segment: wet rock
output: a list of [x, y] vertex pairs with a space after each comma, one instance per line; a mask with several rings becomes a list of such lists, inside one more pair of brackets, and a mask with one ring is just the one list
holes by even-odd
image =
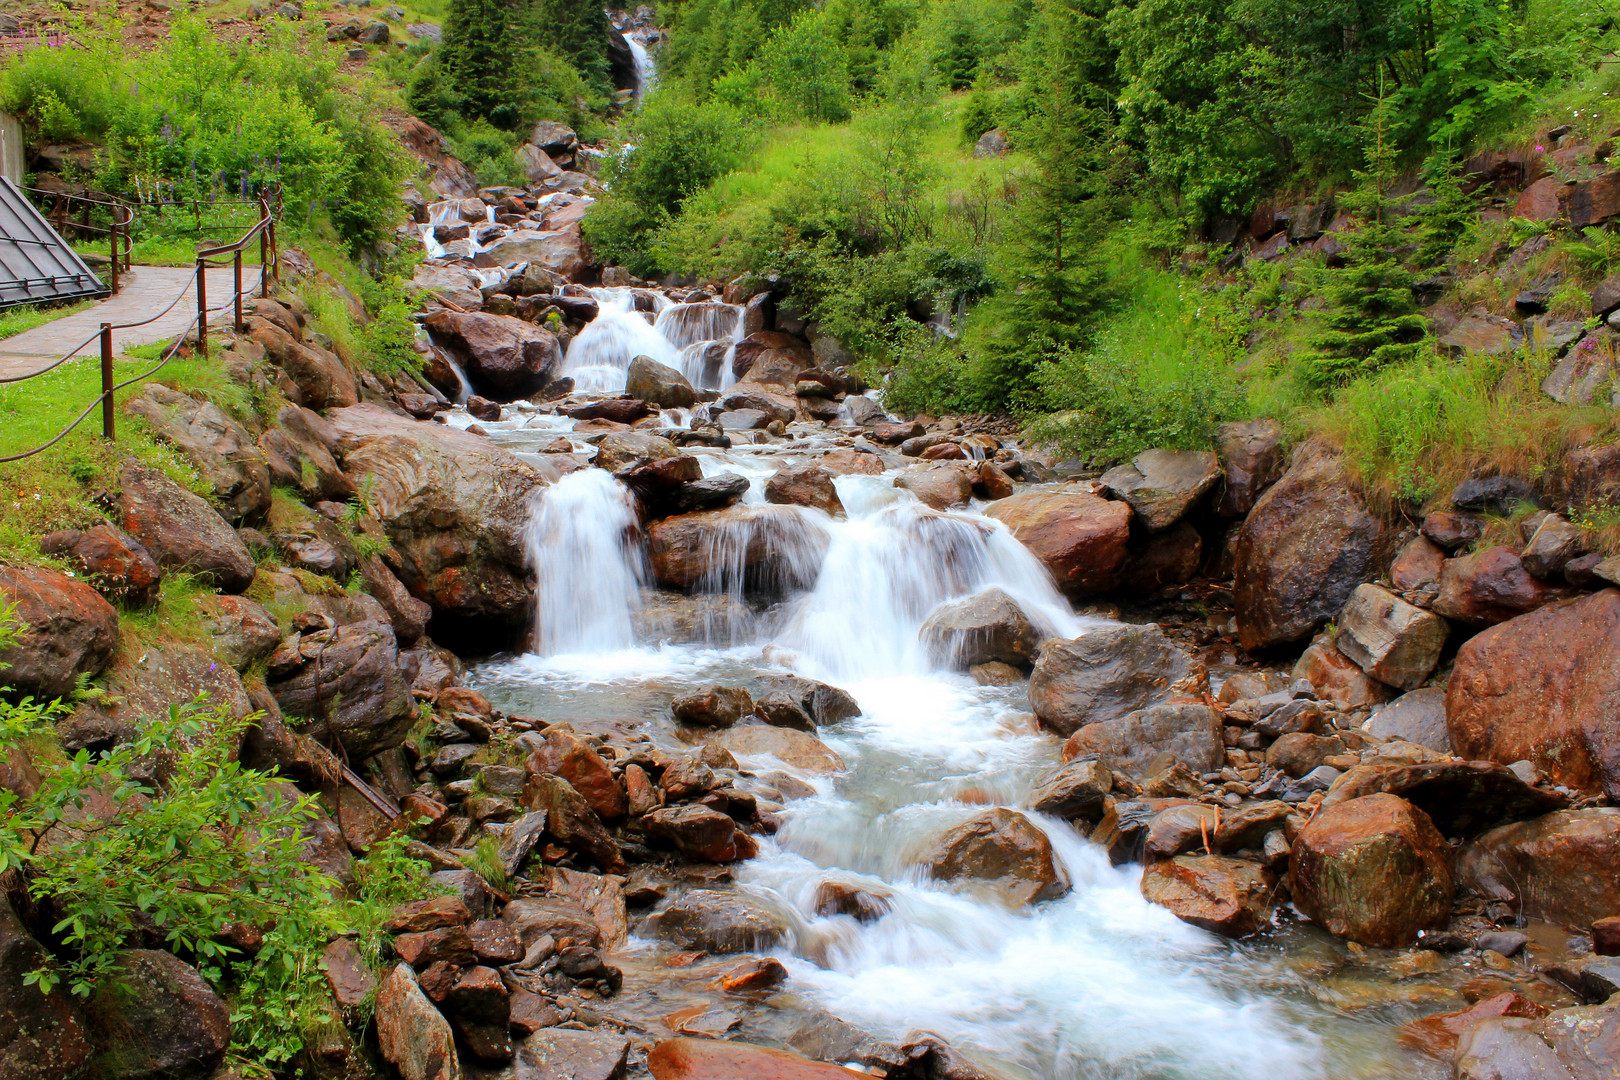
[[329, 418], [341, 441], [347, 473], [356, 485], [369, 489], [368, 509], [384, 528], [399, 559], [391, 565], [409, 592], [449, 619], [476, 620], [477, 627], [526, 627], [532, 618], [533, 591], [529, 576], [527, 541], [533, 495], [543, 482], [536, 470], [482, 438], [443, 425], [419, 423], [367, 404], [336, 411]]
[[1460, 1033], [1455, 1051], [1455, 1076], [1460, 1080], [1542, 1080], [1564, 1080], [1571, 1075], [1560, 1062], [1557, 1054], [1537, 1035], [1538, 1022], [1527, 1018], [1497, 1017], [1477, 1021]]
[[641, 818], [641, 827], [650, 836], [667, 844], [684, 857], [717, 863], [731, 862], [739, 856], [735, 823], [728, 815], [701, 805], [687, 804], [654, 810]]
[[290, 639], [271, 657], [267, 684], [284, 713], [303, 722], [301, 726], [339, 740], [352, 758], [364, 758], [402, 744], [416, 718], [409, 689], [400, 673], [397, 648], [392, 628], [384, 623], [363, 622]]
[[1568, 805], [1561, 795], [1530, 786], [1512, 770], [1490, 762], [1445, 760], [1412, 764], [1363, 764], [1346, 772], [1321, 803], [1324, 808], [1379, 792], [1397, 795], [1424, 811], [1445, 836], [1470, 836], [1508, 821], [1543, 815]]
[[1376, 709], [1365, 727], [1368, 733], [1383, 739], [1396, 739], [1417, 744], [1440, 753], [1450, 753], [1451, 748], [1445, 710], [1445, 688], [1437, 686], [1412, 691]]
[[1126, 563], [1132, 512], [1128, 504], [1106, 500], [1081, 489], [1060, 489], [1055, 491], [1027, 492], [998, 501], [986, 510], [987, 515], [1002, 522], [1049, 569], [1060, 588], [1072, 598], [1083, 598], [1108, 592], [1118, 586]]
[[1457, 882], [1487, 898], [1512, 904], [1528, 917], [1581, 927], [1620, 911], [1620, 877], [1613, 871], [1620, 861], [1620, 807], [1597, 807], [1562, 811], [1488, 831], [1458, 852]]
[[548, 330], [518, 318], [481, 312], [458, 312], [440, 310], [431, 313], [424, 322], [438, 344], [459, 354], [468, 379], [484, 396], [500, 402], [515, 401], [540, 391], [562, 360], [556, 336]]
[[594, 464], [617, 475], [637, 467], [660, 461], [676, 458], [679, 454], [674, 444], [664, 437], [637, 432], [612, 432], [596, 440], [597, 451]]
[[1253, 651], [1304, 639], [1337, 615], [1358, 585], [1377, 576], [1390, 557], [1395, 533], [1370, 511], [1348, 483], [1341, 456], [1320, 443], [1308, 443], [1295, 452], [1289, 471], [1258, 500], [1239, 532], [1235, 552], [1235, 610], [1242, 646]]
[[1176, 761], [1199, 773], [1218, 770], [1225, 760], [1220, 719], [1207, 706], [1190, 704], [1158, 704], [1109, 721], [1087, 724], [1076, 731], [1064, 745], [1064, 757], [1096, 756], [1115, 768], [1138, 777], [1146, 776]]
[[561, 730], [552, 730], [546, 734], [543, 747], [531, 754], [525, 766], [529, 772], [554, 774], [568, 782], [585, 800], [602, 821], [612, 821], [624, 816], [627, 808], [625, 793], [613, 775], [608, 763], [586, 742], [572, 733]]
[[1283, 474], [1287, 464], [1282, 449], [1282, 427], [1273, 419], [1222, 424], [1217, 430], [1217, 452], [1223, 472], [1223, 484], [1215, 503], [1215, 512], [1224, 517], [1243, 517], [1250, 511], [1261, 494]]
[[1095, 759], [1079, 759], [1067, 763], [1041, 783], [1030, 796], [1032, 809], [1069, 820], [1082, 819], [1095, 822], [1105, 810], [1105, 798], [1113, 789], [1112, 773], [1105, 763]]
[[1423, 1051], [1435, 1057], [1450, 1060], [1455, 1054], [1460, 1036], [1472, 1026], [1485, 1020], [1501, 1017], [1517, 1017], [1539, 1019], [1547, 1015], [1548, 1009], [1516, 992], [1508, 991], [1480, 1001], [1467, 1009], [1428, 1016], [1402, 1025], [1398, 1037], [1403, 1044]]
[[282, 639], [282, 631], [277, 622], [263, 606], [244, 597], [227, 595], [205, 595], [196, 599], [194, 603], [202, 618], [204, 627], [211, 640], [211, 648], [215, 655], [239, 671], [243, 671], [275, 651]]
[[258, 446], [266, 461], [272, 485], [294, 488], [310, 502], [322, 500], [345, 501], [355, 493], [332, 453], [336, 443], [335, 434], [322, 417], [308, 409], [289, 404], [277, 412], [277, 426], [268, 429], [259, 437]]
[[602, 420], [617, 424], [631, 424], [653, 415], [655, 409], [641, 399], [625, 396], [594, 400], [581, 405], [564, 405], [560, 411], [564, 415], [579, 421]]
[[626, 393], [660, 408], [690, 408], [696, 401], [696, 395], [689, 381], [678, 371], [646, 356], [636, 356], [627, 370]]
[[1464, 557], [1448, 560], [1441, 575], [1440, 590], [1433, 604], [1434, 612], [1473, 626], [1488, 626], [1503, 622], [1569, 595], [1566, 591], [1546, 585], [1526, 571], [1518, 552], [1503, 544]]
[[1101, 482], [1106, 491], [1128, 503], [1150, 532], [1161, 532], [1180, 520], [1210, 491], [1222, 474], [1216, 455], [1209, 451], [1179, 451], [1151, 449], [1137, 455], [1130, 464], [1116, 467], [1103, 475]]
[[1567, 452], [1559, 464], [1545, 475], [1544, 482], [1548, 498], [1554, 505], [1582, 507], [1620, 502], [1620, 445], [1609, 443], [1596, 443], [1578, 447]]
[[464, 900], [456, 896], [444, 896], [405, 904], [395, 909], [383, 929], [390, 934], [421, 933], [447, 927], [465, 927], [471, 922], [471, 915]]
[[125, 410], [142, 417], [151, 427], [156, 437], [174, 447], [195, 467], [232, 524], [258, 521], [270, 507], [270, 479], [267, 462], [249, 433], [216, 406], [158, 384], [149, 384], [141, 395], [125, 404]]
[[1585, 553], [1586, 542], [1582, 531], [1562, 517], [1548, 514], [1532, 535], [1521, 554], [1521, 559], [1525, 569], [1535, 577], [1548, 579], [1561, 573], [1570, 560]]
[[1160, 589], [1182, 585], [1196, 576], [1203, 562], [1203, 542], [1199, 532], [1184, 520], [1163, 531], [1132, 543], [1127, 567], [1121, 584], [1124, 590], [1142, 594], [1151, 593]]
[[116, 979], [105, 979], [88, 1007], [99, 1075], [111, 1080], [186, 1080], [209, 1077], [224, 1059], [232, 1037], [229, 1010], [196, 970], [167, 951], [137, 948], [120, 954]]
[[1302, 654], [1292, 673], [1294, 677], [1310, 682], [1320, 699], [1345, 707], [1356, 708], [1376, 704], [1389, 699], [1394, 691], [1369, 676], [1339, 650], [1330, 637], [1323, 635], [1313, 642]]
[[1449, 919], [1453, 888], [1450, 848], [1426, 815], [1403, 799], [1384, 793], [1355, 799], [1321, 811], [1298, 833], [1291, 858], [1290, 884], [1295, 904], [1305, 915], [1335, 935], [1369, 945], [1399, 947], [1415, 940], [1419, 931], [1440, 928]]
[[789, 974], [780, 961], [771, 958], [760, 958], [746, 961], [724, 972], [720, 979], [721, 988], [728, 993], [750, 993], [771, 988], [785, 981]]
[[1020, 668], [998, 661], [991, 661], [986, 663], [970, 666], [968, 672], [977, 685], [992, 686], [1012, 686], [1024, 681], [1025, 675]]
[[77, 1003], [70, 995], [66, 986], [57, 986], [48, 993], [24, 982], [29, 973], [52, 963], [48, 952], [31, 936], [16, 915], [9, 900], [0, 898], [0, 1075], [17, 1080], [65, 1080], [85, 1074], [92, 1052], [84, 1018]]
[[778, 915], [759, 903], [739, 893], [710, 890], [694, 890], [681, 896], [664, 909], [648, 917], [643, 924], [643, 931], [681, 947], [715, 953], [769, 951], [787, 936], [788, 926]]
[[601, 928], [591, 913], [577, 899], [561, 896], [532, 896], [514, 900], [503, 910], [501, 919], [512, 929], [526, 950], [547, 937], [555, 944], [579, 944], [599, 949], [605, 943]]
[[782, 467], [767, 483], [765, 492], [766, 500], [771, 503], [805, 506], [820, 510], [830, 515], [842, 514], [844, 510], [833, 483], [832, 474], [816, 465]]
[[1612, 643], [1620, 639], [1620, 590], [1608, 589], [1582, 599], [1548, 606], [1485, 630], [1462, 646], [1447, 687], [1447, 724], [1452, 745], [1461, 756], [1487, 759], [1507, 764], [1525, 759], [1558, 782], [1585, 791], [1604, 791], [1612, 798], [1620, 798], [1620, 670]]
[[326, 974], [327, 985], [334, 1002], [346, 1016], [356, 1016], [377, 991], [377, 983], [354, 942], [347, 938], [338, 938], [328, 944], [324, 951], [322, 964]]
[[933, 611], [920, 629], [919, 636], [932, 661], [960, 671], [994, 660], [1024, 668], [1032, 664], [1043, 635], [1013, 599], [1000, 588], [992, 588], [963, 599], [942, 604]]
[[1446, 561], [1445, 551], [1426, 537], [1417, 536], [1403, 546], [1390, 566], [1390, 579], [1397, 591], [1422, 597], [1427, 604], [1438, 594], [1440, 578]]
[[589, 804], [568, 782], [559, 777], [531, 775], [525, 785], [522, 802], [525, 808], [546, 814], [545, 830], [561, 843], [583, 854], [605, 870], [617, 870], [623, 863], [617, 845]]
[[1451, 505], [1459, 510], [1487, 513], [1501, 517], [1510, 517], [1522, 505], [1540, 506], [1533, 484], [1515, 477], [1492, 476], [1466, 479], [1453, 490], [1451, 497]]
[[1346, 749], [1341, 739], [1302, 732], [1281, 735], [1267, 750], [1265, 759], [1268, 766], [1296, 778], [1302, 777], [1323, 764], [1327, 758], [1342, 755]]
[[1144, 898], [1167, 909], [1183, 921], [1224, 936], [1238, 938], [1256, 933], [1269, 921], [1271, 903], [1275, 893], [1275, 875], [1254, 862], [1217, 856], [1181, 856], [1155, 863], [1145, 870], [1139, 887]]
[[846, 915], [861, 923], [873, 922], [892, 911], [892, 902], [888, 894], [833, 881], [824, 881], [818, 888], [812, 903], [812, 909], [818, 917], [829, 917], [835, 915]]
[[884, 470], [884, 462], [877, 454], [850, 449], [833, 450], [817, 459], [817, 464], [824, 470], [834, 476], [853, 475], [880, 475]]
[[664, 1041], [653, 1047], [648, 1056], [648, 1066], [654, 1080], [847, 1080], [851, 1072], [838, 1065], [822, 1063], [785, 1051], [750, 1045], [742, 1042], [681, 1037]]
[[766, 680], [771, 692], [782, 692], [791, 696], [817, 727], [827, 726], [862, 715], [861, 707], [852, 695], [838, 687], [798, 676], [776, 676]]
[[966, 879], [988, 883], [998, 897], [1015, 906], [1063, 896], [1071, 885], [1062, 867], [1055, 861], [1049, 839], [1021, 813], [996, 808], [976, 816], [949, 831], [918, 859], [925, 872], [934, 878], [948, 881]]
[[157, 599], [162, 576], [161, 568], [136, 540], [110, 524], [102, 523], [85, 530], [67, 529], [48, 533], [40, 538], [40, 549], [43, 553], [63, 557], [71, 563], [75, 571], [108, 599], [137, 607], [144, 607]]
[[655, 522], [648, 530], [648, 555], [657, 581], [666, 587], [720, 593], [739, 583], [752, 592], [776, 595], [808, 587], [819, 572], [828, 537], [822, 527], [792, 508], [743, 505], [720, 510], [682, 514]]
[[449, 1023], [422, 991], [409, 967], [401, 963], [388, 974], [378, 989], [375, 1011], [378, 1045], [381, 1056], [398, 1070], [403, 1080], [456, 1080], [462, 1073]]
[[211, 506], [158, 471], [130, 462], [119, 472], [118, 523], [126, 533], [134, 537], [161, 566], [210, 576], [226, 592], [241, 593], [252, 583], [256, 563], [237, 534]]
[[894, 487], [912, 492], [925, 506], [942, 512], [966, 506], [973, 495], [973, 478], [965, 468], [947, 462], [925, 464], [913, 466], [895, 478]]
[[1049, 639], [1040, 646], [1029, 685], [1029, 701], [1040, 723], [1061, 735], [1070, 735], [1084, 725], [1110, 721], [1169, 697], [1177, 683], [1200, 678], [1201, 668], [1163, 635], [1158, 626], [1121, 624], [1091, 629], [1071, 640]]
[[805, 732], [759, 724], [745, 724], [706, 736], [704, 742], [708, 745], [721, 747], [740, 757], [769, 756], [791, 767], [812, 774], [829, 774], [842, 771], [845, 767], [841, 758], [821, 740]]
[[79, 678], [96, 676], [109, 664], [119, 641], [118, 612], [90, 584], [45, 567], [13, 564], [0, 566], [0, 604], [15, 605], [16, 637], [9, 648], [0, 649], [0, 686], [9, 687], [15, 693], [47, 700], [71, 694]]
[[729, 728], [754, 710], [754, 703], [746, 690], [716, 685], [712, 685], [694, 692], [677, 696], [671, 700], [671, 709], [677, 722], [705, 728]]
[[537, 1032], [517, 1045], [512, 1066], [514, 1080], [621, 1080], [625, 1076], [631, 1042], [623, 1036], [609, 1031], [579, 1030], [551, 1027]]
[[1437, 510], [1426, 515], [1420, 527], [1421, 535], [1450, 553], [1477, 540], [1483, 535], [1484, 522], [1477, 514], [1448, 510]]
[[452, 925], [424, 931], [399, 934], [393, 939], [392, 946], [399, 958], [420, 972], [438, 963], [459, 969], [472, 966], [476, 959], [469, 936], [464, 925]]
[[1438, 663], [1449, 629], [1443, 619], [1406, 602], [1376, 585], [1362, 583], [1352, 594], [1339, 619], [1339, 632], [1335, 640], [1339, 651], [1380, 682], [1405, 690], [1415, 689], [1427, 679]]

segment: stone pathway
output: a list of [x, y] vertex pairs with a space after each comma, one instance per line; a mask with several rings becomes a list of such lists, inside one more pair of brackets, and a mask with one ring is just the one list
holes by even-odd
[[[115, 352], [173, 338], [188, 328], [196, 312], [195, 286], [186, 284], [193, 273], [190, 267], [136, 265], [120, 276], [121, 290], [114, 296], [80, 312], [66, 316], [9, 338], [0, 339], [0, 377], [12, 377], [43, 368], [75, 347], [77, 356], [99, 356], [100, 346], [96, 335], [103, 321], [116, 324], [138, 322], [152, 317], [173, 302], [184, 284], [187, 295], [162, 317], [144, 325], [113, 332]], [[228, 312], [234, 284], [233, 268], [227, 267], [207, 270], [207, 294], [213, 319]], [[260, 275], [258, 266], [243, 268], [244, 289], [256, 296]]]

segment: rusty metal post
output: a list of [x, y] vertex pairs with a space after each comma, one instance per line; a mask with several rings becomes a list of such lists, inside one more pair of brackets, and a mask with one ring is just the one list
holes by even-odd
[[110, 323], [102, 323], [100, 334], [103, 429], [104, 437], [110, 441], [115, 440], [115, 415], [113, 395], [114, 381], [112, 327]]
[[242, 252], [239, 247], [234, 254], [234, 295], [233, 300], [234, 318], [233, 326], [237, 333], [245, 332], [245, 324], [242, 313], [243, 281], [243, 257]]
[[206, 260], [198, 257], [197, 264], [196, 281], [198, 316], [198, 336], [199, 356], [207, 357], [207, 337]]
[[109, 230], [110, 240], [110, 254], [111, 294], [117, 294], [119, 287], [119, 225], [115, 206]]
[[[260, 229], [260, 260], [261, 272], [260, 297], [268, 298], [269, 281], [268, 238], [268, 229]], [[261, 197], [261, 206], [265, 205]]]

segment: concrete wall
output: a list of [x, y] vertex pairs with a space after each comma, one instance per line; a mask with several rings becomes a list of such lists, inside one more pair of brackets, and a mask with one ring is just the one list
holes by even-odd
[[17, 119], [8, 113], [0, 112], [0, 175], [20, 186], [24, 181], [25, 157], [22, 130]]

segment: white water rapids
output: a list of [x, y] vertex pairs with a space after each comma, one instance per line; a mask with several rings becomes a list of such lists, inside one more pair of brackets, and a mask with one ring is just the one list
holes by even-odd
[[[848, 766], [834, 777], [803, 777], [817, 793], [788, 803], [777, 834], [760, 838], [760, 855], [733, 868], [736, 886], [781, 911], [793, 932], [777, 954], [791, 971], [786, 992], [882, 1037], [896, 1040], [919, 1028], [935, 1032], [1006, 1077], [1033, 1080], [1340, 1080], [1433, 1075], [1392, 1047], [1388, 1016], [1331, 1009], [1312, 996], [1312, 978], [1331, 967], [1323, 939], [1298, 928], [1270, 941], [1232, 943], [1183, 923], [1139, 895], [1139, 867], [1112, 867], [1103, 851], [1063, 822], [1029, 814], [1049, 838], [1074, 887], [1061, 898], [1014, 911], [983, 891], [921, 877], [913, 862], [940, 834], [993, 804], [1018, 809], [1058, 761], [1059, 740], [1035, 728], [1022, 687], [990, 688], [934, 666], [918, 643], [918, 628], [937, 605], [996, 585], [1050, 632], [1071, 637], [1086, 630], [1037, 561], [998, 523], [973, 510], [940, 515], [892, 485], [894, 474], [842, 476], [835, 482], [847, 516], [762, 504], [763, 482], [780, 463], [810, 459], [833, 440], [814, 434], [790, 444], [692, 450], [708, 475], [736, 471], [754, 482], [744, 501], [758, 528], [769, 530], [788, 593], [772, 605], [757, 601], [746, 632], [669, 640], [637, 618], [652, 592], [632, 497], [610, 474], [594, 468], [570, 474], [547, 489], [537, 508], [530, 547], [540, 584], [534, 652], [490, 661], [473, 671], [474, 684], [509, 711], [553, 720], [626, 722], [673, 746], [668, 696], [704, 683], [755, 686], [769, 674], [790, 671], [843, 686], [861, 703], [863, 715], [817, 732]], [[595, 370], [605, 383], [630, 348], [665, 358], [683, 351], [617, 295], [598, 289], [603, 313], [568, 355], [576, 378]], [[887, 894], [893, 910], [872, 923], [814, 915], [814, 893], [828, 879]], [[520, 454], [571, 429], [573, 421], [514, 409], [488, 432]], [[706, 588], [747, 604], [739, 565], [748, 537], [724, 539]], [[782, 769], [774, 759], [742, 759], [745, 769]]]

